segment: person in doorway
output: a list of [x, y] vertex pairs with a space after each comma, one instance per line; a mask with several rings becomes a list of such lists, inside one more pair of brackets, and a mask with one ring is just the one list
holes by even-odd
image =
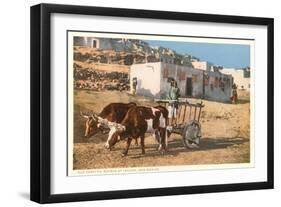
[[167, 94], [167, 99], [169, 100], [168, 111], [168, 119], [169, 117], [168, 123], [169, 127], [175, 126], [176, 122], [175, 124], [177, 114], [178, 104], [178, 100], [180, 96], [180, 91], [175, 80], [172, 80], [170, 83], [170, 88]]

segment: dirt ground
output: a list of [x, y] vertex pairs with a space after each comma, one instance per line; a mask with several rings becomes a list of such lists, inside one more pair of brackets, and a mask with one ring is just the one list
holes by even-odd
[[[187, 149], [183, 147], [182, 139], [179, 135], [173, 134], [169, 139], [169, 150], [163, 155], [157, 151], [158, 144], [150, 134], [147, 134], [145, 140], [146, 154], [142, 155], [140, 147], [135, 145], [133, 140], [128, 155], [122, 158], [121, 153], [125, 146], [125, 141], [117, 143], [112, 151], [107, 150], [103, 146], [108, 136], [100, 133], [90, 138], [83, 138], [85, 119], [80, 116], [80, 111], [86, 112], [91, 110], [97, 113], [101, 111], [103, 107], [112, 102], [135, 102], [140, 105], [150, 106], [156, 105], [152, 100], [139, 96], [134, 97], [124, 92], [113, 91], [97, 92], [82, 90], [75, 90], [74, 93], [74, 152], [74, 159], [73, 163], [74, 169], [97, 169], [102, 168], [137, 167], [184, 165], [209, 164], [246, 163], [250, 161], [250, 103], [246, 100], [242, 100], [237, 104], [229, 104], [202, 100], [205, 106], [202, 111], [201, 121], [202, 127], [202, 137], [199, 149]], [[197, 99], [187, 99], [191, 102], [197, 102], [202, 101]]]

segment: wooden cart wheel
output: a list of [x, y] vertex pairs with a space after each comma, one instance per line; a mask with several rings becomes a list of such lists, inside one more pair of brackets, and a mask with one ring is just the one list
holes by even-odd
[[199, 122], [195, 120], [194, 120], [192, 121], [191, 121], [184, 126], [182, 134], [183, 143], [186, 148], [191, 148], [191, 149], [195, 148], [199, 148], [199, 146], [201, 135], [201, 126]]

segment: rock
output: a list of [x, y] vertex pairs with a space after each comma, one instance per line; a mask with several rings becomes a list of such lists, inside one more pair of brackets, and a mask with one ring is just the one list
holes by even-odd
[[126, 90], [130, 90], [128, 75], [127, 73], [115, 72], [101, 72], [93, 70], [87, 69], [81, 69], [75, 65], [74, 66], [75, 70], [74, 71], [74, 87], [78, 89], [85, 89], [97, 91], [106, 90], [116, 90], [121, 91]]

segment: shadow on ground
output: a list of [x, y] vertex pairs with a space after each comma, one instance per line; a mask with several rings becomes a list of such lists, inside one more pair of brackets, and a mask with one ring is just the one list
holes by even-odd
[[[183, 145], [182, 140], [174, 140], [169, 142], [169, 150], [162, 155], [165, 156], [176, 156], [180, 153], [187, 153], [197, 151], [207, 151], [219, 149], [225, 149], [231, 147], [240, 147], [238, 146], [244, 143], [249, 142], [249, 139], [245, 138], [202, 138], [200, 142], [200, 144], [199, 148], [190, 149], [186, 149]], [[145, 146], [147, 150], [152, 148], [156, 149], [151, 151], [150, 151], [143, 155], [135, 156], [130, 157], [134, 159], [141, 157], [150, 157], [159, 156], [160, 152], [156, 150], [157, 146], [157, 145], [150, 144]], [[137, 148], [135, 147], [131, 148], [129, 150], [133, 150]]]

